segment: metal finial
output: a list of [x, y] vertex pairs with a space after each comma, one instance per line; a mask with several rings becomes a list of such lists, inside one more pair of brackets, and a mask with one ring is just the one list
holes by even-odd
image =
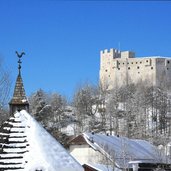
[[24, 54], [25, 56], [25, 52], [21, 52], [21, 54], [19, 54], [16, 50], [17, 57], [19, 58], [18, 63], [19, 76], [21, 74], [20, 69], [21, 71], [21, 62], [22, 64], [21, 58]]

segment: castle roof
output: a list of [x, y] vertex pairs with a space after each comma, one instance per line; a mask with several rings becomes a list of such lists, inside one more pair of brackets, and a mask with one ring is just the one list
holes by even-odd
[[17, 170], [18, 171], [33, 171], [37, 170], [48, 171], [69, 171], [67, 170], [74, 171], [83, 171], [82, 167], [53, 137], [34, 119], [31, 115], [24, 110], [16, 113], [6, 121], [3, 124], [0, 130], [0, 170], [7, 171]]

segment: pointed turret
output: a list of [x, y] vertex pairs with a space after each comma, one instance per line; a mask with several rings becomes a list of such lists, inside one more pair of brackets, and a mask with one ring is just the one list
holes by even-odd
[[29, 105], [25, 92], [23, 83], [21, 75], [21, 63], [22, 63], [20, 58], [26, 53], [22, 52], [20, 56], [18, 53], [19, 52], [16, 52], [18, 57], [19, 57], [18, 64], [19, 64], [18, 68], [19, 72], [17, 78], [14, 91], [13, 96], [10, 102], [9, 101], [10, 111], [10, 115], [12, 115], [15, 113], [13, 112], [19, 111], [23, 109], [29, 112]]
[[80, 164], [52, 137], [28, 112], [29, 108], [29, 104], [26, 97], [22, 79], [21, 74], [21, 59], [23, 52], [20, 56], [17, 52], [17, 56], [19, 57], [19, 68], [18, 66], [19, 71], [15, 87], [13, 96], [9, 104], [10, 106], [10, 113], [11, 115], [8, 120], [4, 121], [0, 129], [0, 171], [45, 171], [45, 170], [52, 171], [82, 171], [84, 170]]

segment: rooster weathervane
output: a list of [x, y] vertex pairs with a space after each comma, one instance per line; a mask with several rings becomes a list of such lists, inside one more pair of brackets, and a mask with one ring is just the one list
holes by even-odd
[[25, 52], [21, 52], [20, 55], [16, 50], [17, 57], [19, 58], [18, 63], [19, 76], [21, 74], [20, 69], [21, 71], [21, 63], [22, 63], [21, 59], [24, 54], [25, 56]]

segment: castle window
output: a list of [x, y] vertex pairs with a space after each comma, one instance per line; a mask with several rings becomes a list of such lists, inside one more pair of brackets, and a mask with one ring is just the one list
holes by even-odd
[[128, 70], [130, 70], [130, 67], [128, 67]]
[[150, 68], [153, 69], [153, 67]]
[[126, 63], [129, 64], [129, 63], [130, 62]]
[[123, 64], [124, 66], [124, 63]]
[[142, 64], [142, 62], [139, 63]]
[[139, 66], [137, 66], [137, 69], [139, 69]]
[[107, 72], [109, 70], [106, 69], [105, 71]]
[[111, 75], [107, 76], [110, 77], [110, 76]]
[[138, 64], [138, 62], [135, 63]]
[[111, 68], [114, 69], [114, 67]]
[[140, 74], [140, 72], [137, 73]]
[[168, 65], [170, 62], [171, 61], [167, 61]]
[[148, 60], [145, 61], [148, 62]]
[[120, 68], [117, 69], [120, 70]]
[[133, 65], [133, 62], [132, 63]]
[[169, 70], [169, 68], [166, 69]]

